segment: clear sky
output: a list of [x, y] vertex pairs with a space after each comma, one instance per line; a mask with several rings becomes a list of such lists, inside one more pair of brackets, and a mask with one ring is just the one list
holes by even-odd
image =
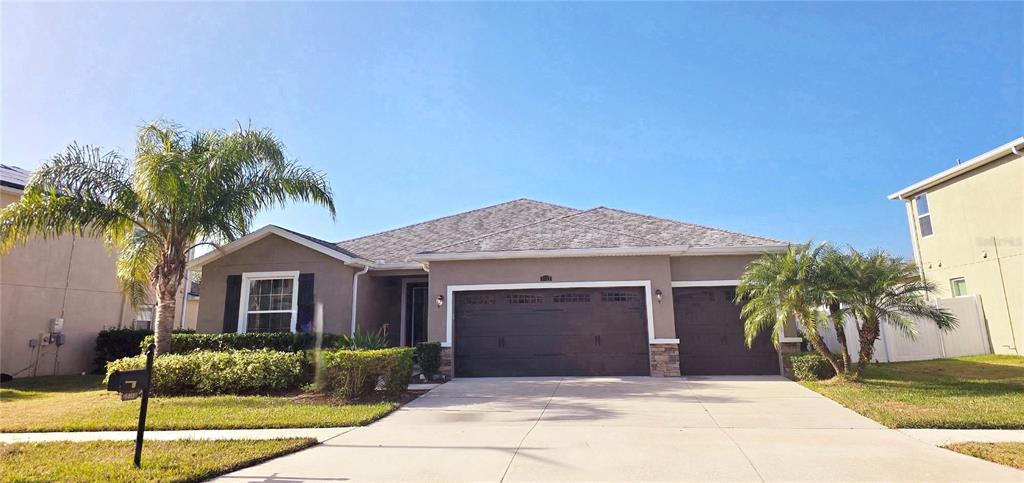
[[603, 205], [789, 240], [824, 239], [911, 254], [902, 204], [885, 199], [888, 193], [1024, 134], [1024, 3], [638, 4], [11, 4], [2, 4], [2, 116], [0, 162], [33, 168], [74, 140], [132, 152], [135, 127], [146, 120], [167, 117], [192, 128], [231, 128], [237, 120], [273, 129], [286, 143], [290, 156], [330, 174], [340, 214], [333, 224], [323, 210], [302, 205], [260, 216], [258, 224], [275, 223], [333, 241], [522, 197], [586, 208]]

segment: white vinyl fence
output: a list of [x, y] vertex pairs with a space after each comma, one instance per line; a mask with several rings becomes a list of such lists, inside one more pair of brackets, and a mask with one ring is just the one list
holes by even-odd
[[[986, 324], [981, 307], [981, 302], [978, 296], [966, 296], [946, 299], [937, 299], [937, 303], [953, 313], [959, 322], [954, 330], [943, 332], [929, 319], [919, 319], [915, 321], [918, 333], [916, 339], [911, 339], [887, 324], [883, 324], [880, 339], [876, 341], [874, 355], [876, 362], [892, 362], [922, 360], [992, 353]], [[845, 326], [848, 348], [852, 358], [856, 360], [859, 349], [857, 328], [853, 319], [847, 319]], [[838, 352], [839, 348], [834, 329], [830, 326], [821, 330], [821, 334], [830, 350]]]

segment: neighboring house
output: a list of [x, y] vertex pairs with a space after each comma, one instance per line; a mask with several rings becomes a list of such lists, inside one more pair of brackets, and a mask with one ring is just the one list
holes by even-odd
[[[786, 242], [606, 208], [583, 210], [522, 199], [334, 244], [275, 226], [267, 226], [192, 261], [190, 268], [202, 271], [203, 291], [197, 330], [204, 332], [305, 331], [316, 330], [315, 305], [322, 304], [323, 332], [345, 333], [387, 326], [393, 344], [409, 346], [422, 341], [440, 341], [445, 372], [456, 377], [483, 376], [604, 375], [659, 375], [697, 374], [779, 374], [781, 360], [766, 336], [747, 350], [737, 307], [733, 302], [735, 284], [747, 264], [762, 253], [786, 249]], [[783, 342], [798, 347], [795, 330]]]
[[[115, 257], [100, 240], [67, 235], [54, 239], [34, 239], [0, 257], [0, 372], [21, 377], [36, 375], [71, 374], [92, 371], [96, 334], [104, 328], [119, 327], [149, 328], [154, 318], [154, 306], [147, 305], [134, 312], [123, 296], [115, 277]], [[30, 173], [19, 167], [0, 165], [0, 208], [20, 199]], [[55, 327], [54, 319], [63, 319], [62, 325]]]
[[1002, 354], [1024, 354], [1024, 223], [1024, 136], [894, 193], [889, 198], [905, 201], [915, 259], [926, 277], [939, 286], [939, 297], [980, 296], [993, 351]]

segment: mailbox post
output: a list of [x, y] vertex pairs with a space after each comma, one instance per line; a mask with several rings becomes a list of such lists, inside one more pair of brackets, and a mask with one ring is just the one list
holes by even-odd
[[150, 389], [155, 346], [152, 342], [146, 349], [146, 365], [144, 370], [120, 371], [115, 371], [110, 375], [107, 390], [119, 392], [122, 400], [131, 400], [141, 396], [141, 402], [134, 457], [134, 465], [139, 468], [141, 464], [141, 456]]

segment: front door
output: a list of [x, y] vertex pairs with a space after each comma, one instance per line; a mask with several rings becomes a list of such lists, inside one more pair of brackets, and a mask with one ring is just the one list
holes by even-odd
[[414, 346], [419, 343], [427, 340], [427, 305], [426, 301], [428, 288], [428, 284], [424, 282], [406, 283], [405, 304], [405, 344], [408, 346]]

